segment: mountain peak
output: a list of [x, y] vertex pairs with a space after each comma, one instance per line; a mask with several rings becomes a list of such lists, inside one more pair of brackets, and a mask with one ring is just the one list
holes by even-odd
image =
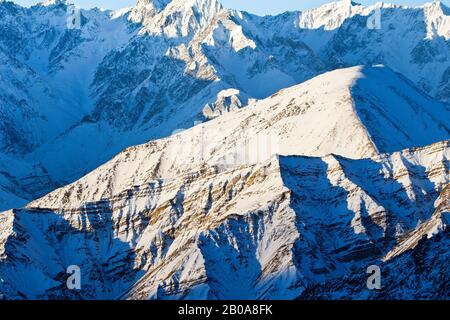
[[133, 8], [130, 15], [130, 20], [136, 23], [142, 23], [147, 19], [152, 17], [159, 12], [165, 8], [172, 0], [138, 0], [136, 4]]
[[332, 2], [324, 4], [318, 8], [307, 10], [302, 13], [300, 24], [301, 28], [313, 29], [317, 29], [323, 26], [325, 30], [332, 30], [340, 27], [345, 20], [351, 17], [357, 13], [361, 13], [363, 8], [360, 4], [350, 0], [342, 0], [340, 1]]
[[339, 4], [346, 6], [358, 6], [362, 4], [355, 2], [351, 0], [342, 0], [338, 2], [341, 3]]
[[138, 0], [135, 6], [136, 7], [140, 8], [144, 7], [148, 7], [150, 6], [155, 9], [160, 10], [164, 9], [172, 0]]
[[434, 0], [434, 1], [426, 3], [424, 6], [426, 8], [433, 11], [436, 10], [437, 10], [438, 13], [441, 14], [449, 16], [450, 14], [450, 8], [447, 7], [442, 1], [438, 0]]
[[46, 6], [63, 5], [67, 5], [67, 0], [46, 0], [38, 4], [42, 6]]
[[139, 0], [137, 4], [132, 11], [130, 16], [130, 20], [137, 23], [141, 23], [145, 25], [144, 31], [153, 34], [164, 34], [169, 37], [173, 37], [180, 36], [184, 37], [192, 34], [201, 27], [207, 25], [223, 8], [221, 4], [216, 0], [149, 0]]

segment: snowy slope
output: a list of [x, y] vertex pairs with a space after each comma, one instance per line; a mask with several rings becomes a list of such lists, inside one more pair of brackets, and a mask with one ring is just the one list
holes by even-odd
[[[81, 29], [67, 29], [67, 5], [65, 1], [52, 1], [25, 9], [10, 2], [0, 2], [0, 46], [5, 66], [0, 83], [1, 92], [13, 92], [2, 100], [2, 125], [0, 129], [0, 145], [6, 153], [16, 152], [31, 166], [43, 166], [53, 181], [60, 186], [73, 181], [102, 164], [126, 147], [169, 135], [176, 130], [192, 127], [196, 122], [206, 120], [247, 105], [250, 99], [265, 99], [280, 90], [300, 83], [326, 71], [346, 66], [383, 64], [406, 77], [422, 90], [439, 100], [448, 102], [450, 66], [449, 62], [449, 9], [439, 2], [433, 2], [422, 7], [412, 8], [382, 4], [366, 8], [346, 0], [333, 3], [309, 11], [285, 13], [277, 16], [260, 17], [224, 8], [215, 0], [165, 1], [139, 0], [133, 8], [117, 11], [81, 10]], [[368, 18], [378, 7], [381, 11], [381, 30], [369, 30], [366, 25]], [[398, 139], [414, 140], [417, 136], [406, 137], [402, 132]], [[27, 104], [25, 109], [16, 109], [17, 101]], [[42, 195], [50, 189], [41, 185]], [[396, 144], [404, 147], [412, 145], [406, 142]], [[20, 198], [35, 199], [20, 193]], [[387, 150], [395, 150], [390, 146], [381, 146]], [[223, 95], [234, 92], [229, 98]]]
[[[8, 299], [36, 298], [99, 299], [317, 299], [324, 297], [361, 299], [370, 298], [448, 298], [448, 291], [440, 287], [441, 283], [448, 283], [448, 265], [445, 261], [448, 226], [449, 141], [422, 148], [387, 154], [364, 160], [354, 160], [331, 155], [322, 158], [276, 156], [254, 165], [240, 166], [223, 170], [208, 166], [171, 179], [160, 178], [143, 183], [129, 183], [127, 188], [99, 201], [76, 202], [72, 198], [78, 193], [83, 199], [88, 189], [68, 187], [56, 203], [55, 195], [46, 197], [24, 209], [5, 212], [0, 215], [0, 270], [3, 280], [0, 289]], [[375, 263], [389, 272], [383, 279], [384, 290], [378, 292], [366, 290], [366, 268]], [[68, 291], [65, 286], [65, 271], [68, 265], [80, 265], [84, 281], [81, 291]], [[116, 162], [113, 170], [108, 165], [97, 170], [106, 171], [117, 181], [125, 179], [121, 166], [130, 166], [126, 157], [134, 158], [138, 150], [128, 150]], [[416, 241], [416, 234], [429, 234], [432, 240]], [[110, 183], [99, 173], [97, 186]], [[404, 272], [406, 281], [399, 282], [398, 272]]]
[[[245, 108], [230, 112], [218, 118], [167, 138], [127, 149], [105, 165], [102, 170], [95, 170], [73, 185], [56, 191], [45, 198], [45, 204], [38, 199], [33, 205], [49, 207], [60, 207], [62, 200], [78, 204], [88, 201], [97, 201], [107, 198], [131, 185], [141, 185], [158, 178], [174, 178], [204, 165], [222, 167], [261, 162], [276, 154], [295, 155], [324, 156], [332, 153], [356, 159], [370, 157], [382, 153], [418, 146], [423, 146], [434, 142], [448, 139], [450, 128], [450, 111], [447, 105], [436, 102], [415, 89], [411, 84], [387, 68], [379, 67], [356, 67], [337, 70], [324, 74], [304, 83], [281, 91], [269, 98], [255, 102]], [[111, 176], [110, 171], [120, 171], [121, 180]], [[81, 191], [67, 193], [67, 189]]]
[[54, 141], [59, 136], [81, 121], [92, 108], [89, 85], [94, 75], [94, 70], [106, 53], [131, 37], [124, 18], [110, 18], [111, 13], [94, 10], [82, 12], [83, 31], [67, 29], [67, 7], [63, 1], [49, 2], [26, 9], [9, 2], [1, 2], [0, 7], [0, 58], [1, 62], [0, 75], [1, 100], [0, 109], [0, 149], [2, 153], [0, 167], [3, 175], [0, 184], [0, 208], [5, 209], [23, 204], [52, 190], [62, 182], [49, 177], [39, 158], [34, 156], [23, 158], [41, 146]]
[[54, 138], [65, 130], [67, 125], [76, 123], [77, 118], [68, 111], [57, 107], [61, 102], [62, 99], [50, 89], [45, 80], [26, 65], [20, 62], [4, 52], [0, 48], [0, 85], [3, 89], [0, 94], [0, 115], [1, 119], [0, 130], [0, 151], [12, 154], [24, 154], [44, 143]]

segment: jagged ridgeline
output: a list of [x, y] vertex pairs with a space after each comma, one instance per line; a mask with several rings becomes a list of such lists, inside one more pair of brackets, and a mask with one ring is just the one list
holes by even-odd
[[[215, 0], [139, 0], [133, 8], [116, 11], [94, 9], [78, 11], [60, 0], [25, 8], [10, 2], [0, 2], [0, 211], [0, 291], [8, 299], [339, 299], [343, 298], [374, 299], [449, 299], [449, 245], [450, 31], [450, 9], [438, 1], [414, 8], [384, 4], [365, 7], [350, 1], [330, 3], [313, 10], [263, 17], [227, 9]], [[366, 269], [373, 264], [382, 269], [382, 290], [368, 290]], [[78, 266], [83, 275], [82, 290], [71, 290], [66, 285], [68, 266]], [[382, 18], [374, 28], [367, 23], [376, 14]]]

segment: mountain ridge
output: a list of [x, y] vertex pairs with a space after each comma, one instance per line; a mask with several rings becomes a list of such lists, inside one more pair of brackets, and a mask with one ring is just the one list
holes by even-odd
[[[333, 153], [357, 159], [371, 157], [377, 154], [391, 152], [409, 147], [415, 147], [447, 139], [450, 130], [447, 123], [437, 119], [448, 119], [445, 115], [450, 113], [450, 109], [444, 104], [434, 104], [430, 98], [422, 95], [396, 74], [381, 66], [369, 68], [359, 67], [337, 70], [324, 74], [297, 86], [285, 89], [265, 100], [259, 101], [245, 108], [229, 112], [209, 122], [199, 125], [170, 137], [126, 149], [106, 164], [111, 168], [103, 171], [107, 177], [118, 160], [128, 158], [126, 167], [122, 168], [126, 174], [125, 185], [139, 179], [152, 179], [173, 177], [204, 165], [211, 166], [225, 166], [236, 163], [246, 164], [262, 161], [275, 153], [317, 156]], [[97, 181], [104, 174], [94, 170], [82, 181], [90, 181], [88, 185], [75, 187], [92, 191], [99, 188]], [[245, 148], [256, 148], [254, 154], [248, 152]], [[393, 87], [402, 88], [400, 96]], [[147, 176], [134, 171], [146, 170]], [[391, 100], [393, 104], [384, 104]], [[380, 90], [374, 92], [375, 86]]]
[[[223, 172], [208, 169], [190, 176], [181, 176], [172, 181], [157, 180], [149, 184], [147, 189], [135, 187], [113, 199], [87, 203], [78, 208], [61, 208], [54, 212], [44, 207], [15, 210], [0, 215], [2, 254], [1, 270], [4, 281], [0, 285], [7, 298], [18, 298], [15, 292], [19, 290], [29, 298], [57, 297], [66, 299], [81, 298], [174, 299], [255, 299], [278, 298], [291, 299], [303, 296], [316, 299], [321, 296], [310, 292], [316, 286], [328, 286], [334, 281], [335, 298], [349, 298], [344, 288], [357, 281], [351, 297], [419, 298], [431, 295], [437, 283], [433, 277], [413, 295], [408, 295], [408, 281], [399, 283], [393, 275], [383, 279], [383, 283], [397, 283], [394, 290], [391, 285], [379, 294], [365, 290], [365, 279], [358, 280], [369, 264], [379, 264], [386, 268], [399, 259], [404, 259], [424, 242], [415, 244], [397, 258], [389, 257], [384, 262], [380, 261], [390, 248], [394, 249], [397, 241], [404, 243], [409, 231], [418, 232], [436, 218], [434, 206], [427, 198], [436, 199], [448, 189], [448, 141], [365, 160], [353, 160], [330, 155], [324, 158], [302, 157], [275, 157], [264, 163], [236, 168]], [[58, 285], [58, 270], [66, 264], [79, 264], [88, 279], [80, 297]], [[42, 257], [32, 263], [29, 272], [36, 275], [38, 270], [55, 259], [63, 260], [36, 278], [44, 280], [32, 290], [26, 282], [17, 282], [18, 276], [23, 276], [21, 263], [31, 258], [28, 246], [43, 247], [43, 240], [50, 249], [40, 250]], [[432, 232], [432, 239], [441, 239], [447, 232], [446, 218], [442, 215], [439, 221], [440, 227]], [[445, 264], [437, 264], [432, 258], [434, 271], [445, 277]], [[394, 197], [385, 191], [398, 184], [402, 191]], [[79, 243], [101, 241], [96, 246], [83, 249]], [[335, 185], [338, 189], [324, 193], [320, 189], [329, 190], [327, 184]], [[318, 215], [317, 198], [321, 199], [323, 211]], [[443, 298], [444, 292], [434, 291], [435, 297]], [[351, 212], [347, 215], [337, 214], [345, 208]], [[329, 226], [327, 238], [323, 232], [324, 226]], [[15, 259], [19, 253], [29, 258]], [[299, 259], [313, 254], [317, 258]], [[9, 232], [12, 222], [16, 233]], [[348, 203], [339, 200], [348, 195]], [[326, 183], [316, 177], [326, 176]], [[85, 260], [86, 255], [99, 258]], [[100, 267], [101, 259], [109, 263]], [[346, 271], [346, 263], [354, 272]], [[198, 241], [190, 240], [197, 233]], [[113, 243], [105, 247], [106, 243], [112, 238]], [[237, 250], [229, 241], [236, 241]], [[420, 170], [425, 170], [425, 177], [420, 174]], [[54, 241], [61, 236], [58, 246]], [[33, 229], [29, 236], [21, 237]], [[237, 274], [233, 268], [240, 268]]]

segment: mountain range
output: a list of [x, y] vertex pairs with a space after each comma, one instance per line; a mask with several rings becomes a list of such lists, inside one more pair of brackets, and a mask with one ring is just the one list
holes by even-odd
[[[27, 8], [6, 1], [0, 3], [0, 211], [0, 254], [0, 292], [8, 299], [434, 299], [449, 299], [450, 276], [448, 251], [450, 99], [450, 9], [437, 0], [416, 8], [381, 3], [368, 7], [346, 0], [330, 3], [313, 10], [261, 17], [223, 7], [217, 0], [138, 0], [134, 7], [116, 11], [94, 9], [77, 11], [79, 26], [69, 28], [68, 12], [74, 8], [63, 0], [52, 0]], [[66, 268], [74, 264], [82, 269], [82, 291], [69, 290], [66, 286]], [[371, 265], [381, 266], [383, 290], [368, 291], [366, 268]], [[380, 27], [370, 27], [368, 21], [380, 14]]]

